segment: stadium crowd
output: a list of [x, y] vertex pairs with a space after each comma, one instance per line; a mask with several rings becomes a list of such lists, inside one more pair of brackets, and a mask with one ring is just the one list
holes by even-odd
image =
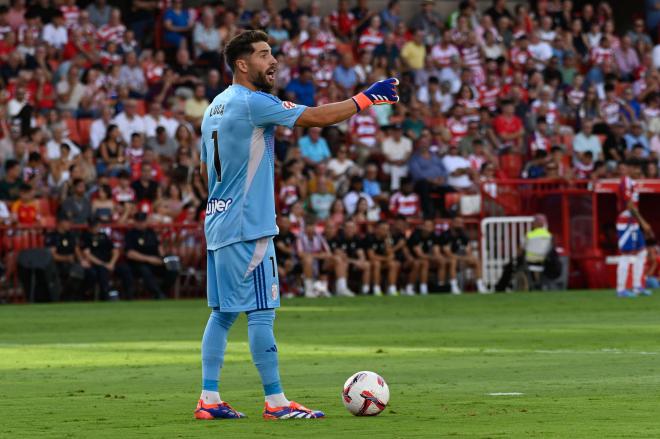
[[[322, 130], [277, 128], [274, 151], [280, 233], [277, 244], [283, 293], [327, 296], [327, 277], [336, 280], [335, 294], [352, 295], [349, 283], [362, 293], [427, 293], [430, 272], [435, 282], [459, 294], [456, 272], [459, 265], [474, 268], [477, 289], [483, 291], [479, 264], [457, 211], [456, 197], [491, 191], [499, 178], [595, 179], [618, 176], [619, 164], [634, 162], [646, 178], [657, 178], [660, 144], [660, 45], [656, 45], [658, 17], [634, 18], [632, 29], [619, 26], [607, 0], [576, 9], [571, 0], [539, 0], [510, 8], [501, 0], [481, 9], [474, 0], [458, 1], [450, 15], [440, 16], [433, 1], [420, 1], [410, 20], [403, 20], [399, 1], [391, 0], [383, 10], [375, 10], [368, 0], [339, 0], [332, 14], [322, 15], [319, 1], [288, 0], [280, 11], [268, 0], [259, 9], [249, 10], [243, 1], [209, 1], [194, 9], [181, 0], [137, 0], [129, 2], [58, 0], [13, 0], [9, 7], [0, 6], [0, 161], [4, 162], [0, 183], [0, 219], [9, 225], [52, 225], [69, 222], [75, 225], [132, 222], [136, 216], [158, 224], [200, 224], [205, 214], [207, 191], [200, 176], [198, 135], [203, 114], [210, 101], [232, 81], [221, 52], [225, 43], [244, 29], [263, 29], [270, 35], [273, 52], [279, 61], [276, 94], [285, 100], [310, 106], [348, 98], [372, 82], [392, 76], [400, 78], [398, 105], [373, 107], [336, 126]], [[71, 261], [116, 271], [122, 260], [158, 266], [159, 253], [149, 261], [128, 255], [109, 256], [113, 262], [90, 259], [89, 244], [82, 237]], [[131, 273], [144, 277], [134, 266]]]

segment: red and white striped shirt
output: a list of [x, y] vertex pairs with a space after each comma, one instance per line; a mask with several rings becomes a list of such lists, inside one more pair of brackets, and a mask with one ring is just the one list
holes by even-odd
[[99, 28], [97, 34], [98, 38], [104, 43], [111, 41], [119, 44], [122, 40], [127, 27], [121, 24], [116, 26], [111, 26], [107, 24]]
[[462, 47], [460, 50], [461, 58], [464, 64], [471, 67], [477, 66], [481, 66], [481, 61], [480, 50], [478, 46], [475, 45], [470, 47]]
[[80, 10], [79, 10], [78, 6], [74, 5], [71, 6], [63, 5], [59, 7], [65, 19], [65, 26], [69, 29], [77, 26], [80, 14]]
[[596, 65], [601, 65], [606, 62], [612, 62], [613, 58], [613, 48], [604, 48], [599, 46], [592, 49], [590, 56], [592, 62]]
[[601, 115], [606, 122], [606, 123], [611, 124], [618, 122], [620, 119], [620, 114], [621, 106], [618, 101], [614, 100], [615, 101], [603, 101], [600, 105], [600, 111]]
[[419, 216], [421, 209], [419, 194], [411, 193], [407, 195], [401, 192], [397, 192], [392, 195], [389, 205], [390, 211], [393, 215], [402, 215], [408, 217], [415, 217]]
[[468, 157], [468, 162], [470, 163], [470, 167], [474, 170], [479, 172], [484, 163], [486, 163], [487, 160], [485, 156], [472, 153]]
[[545, 106], [545, 118], [548, 125], [553, 126], [556, 122], [559, 114], [557, 106], [554, 102], [543, 102], [539, 100], [535, 100], [532, 104], [532, 108], [531, 109], [534, 114], [538, 114], [541, 108]]
[[579, 89], [575, 89], [570, 90], [567, 95], [567, 98], [570, 104], [575, 107], [579, 107], [579, 106], [583, 101], [585, 96], [585, 92]]
[[332, 82], [333, 72], [333, 67], [329, 64], [325, 64], [317, 69], [314, 73], [314, 81], [316, 85], [319, 89], [323, 89], [327, 87]]
[[574, 165], [574, 174], [576, 178], [581, 179], [589, 179], [594, 169], [594, 164], [593, 162], [586, 164], [580, 161], [576, 161]]
[[374, 30], [371, 28], [367, 28], [361, 35], [359, 39], [359, 50], [365, 50], [372, 51], [374, 48], [382, 43], [384, 38], [383, 33], [378, 30]]
[[531, 56], [527, 49], [521, 49], [515, 46], [510, 53], [510, 58], [512, 63], [516, 68], [520, 68], [525, 66], [527, 59]]
[[349, 126], [351, 138], [369, 147], [375, 146], [376, 142], [376, 136], [378, 132], [378, 124], [376, 119], [371, 112], [362, 112], [352, 117], [349, 122]]
[[316, 66], [318, 63], [318, 58], [326, 52], [326, 44], [322, 41], [317, 39], [316, 41], [307, 40], [301, 47], [302, 55], [312, 61], [313, 66]]
[[502, 89], [498, 86], [489, 87], [483, 84], [479, 89], [480, 99], [480, 105], [487, 108], [491, 111], [495, 111], [497, 108], [497, 100], [501, 90]]
[[444, 47], [440, 44], [436, 44], [432, 49], [431, 54], [431, 59], [433, 60], [437, 67], [442, 68], [450, 66], [452, 58], [456, 57], [460, 57], [459, 51], [455, 46], [450, 44]]
[[463, 121], [452, 117], [447, 121], [446, 126], [452, 136], [450, 141], [451, 145], [457, 145], [460, 141], [466, 134], [468, 129], [467, 124]]
[[164, 64], [158, 64], [151, 62], [144, 66], [144, 71], [146, 80], [149, 85], [154, 84], [158, 82], [162, 77], [164, 72], [165, 66]]

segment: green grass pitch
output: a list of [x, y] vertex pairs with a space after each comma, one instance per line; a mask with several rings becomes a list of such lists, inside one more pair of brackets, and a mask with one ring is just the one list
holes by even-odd
[[[268, 422], [261, 419], [262, 397], [258, 375], [250, 360], [244, 315], [232, 329], [220, 387], [223, 397], [250, 417], [240, 421], [195, 421], [192, 416], [200, 385], [200, 339], [209, 312], [203, 301], [61, 304], [0, 307], [0, 437], [5, 438], [350, 438], [655, 438], [660, 437], [660, 297], [618, 300], [611, 292], [567, 292], [563, 293], [408, 297], [285, 301], [276, 321], [283, 384], [288, 396], [308, 406], [327, 411], [327, 420]], [[345, 379], [358, 370], [372, 370], [384, 375], [391, 389], [390, 406], [379, 417], [355, 418], [344, 409], [339, 395]], [[518, 392], [519, 396], [490, 394]]]

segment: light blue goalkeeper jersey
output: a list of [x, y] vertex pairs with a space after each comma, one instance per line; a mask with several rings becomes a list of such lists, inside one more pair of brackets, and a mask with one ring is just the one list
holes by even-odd
[[262, 92], [254, 92], [240, 85], [232, 85], [216, 97], [205, 112], [201, 127], [201, 160], [206, 163], [208, 171], [208, 187], [209, 197], [206, 210], [205, 231], [208, 250], [215, 250], [239, 241], [249, 241], [277, 234], [274, 193], [274, 126], [279, 125], [293, 127], [297, 119], [307, 107], [280, 100], [272, 95]]

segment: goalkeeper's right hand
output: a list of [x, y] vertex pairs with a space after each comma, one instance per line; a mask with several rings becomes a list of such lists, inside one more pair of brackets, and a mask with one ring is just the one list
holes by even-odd
[[368, 89], [363, 92], [359, 93], [352, 98], [359, 112], [373, 105], [394, 104], [399, 101], [396, 88], [399, 83], [398, 79], [394, 78], [390, 78], [385, 80], [379, 81], [371, 85]]

